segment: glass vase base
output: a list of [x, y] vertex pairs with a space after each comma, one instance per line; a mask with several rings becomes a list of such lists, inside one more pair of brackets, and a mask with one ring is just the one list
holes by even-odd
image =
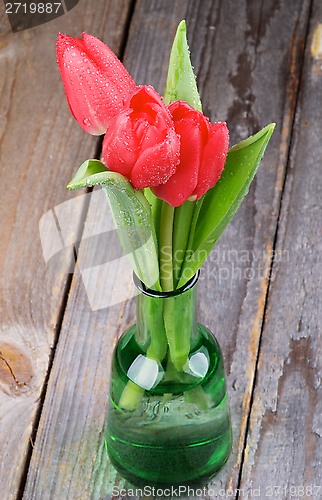
[[127, 411], [119, 407], [120, 396], [127, 382], [126, 375], [129, 367], [142, 353], [135, 339], [136, 329], [135, 325], [122, 336], [115, 349], [113, 359], [112, 382], [106, 434], [106, 446], [110, 460], [119, 473], [132, 484], [140, 487], [149, 486], [161, 487], [204, 484], [222, 468], [228, 458], [232, 444], [232, 433], [222, 353], [218, 342], [208, 329], [198, 323], [198, 339], [189, 353], [189, 359], [184, 372], [179, 373], [164, 363], [164, 374], [155, 387], [144, 391], [136, 408]]
[[[145, 447], [144, 452], [140, 450], [141, 460], [138, 462], [137, 446], [132, 443], [122, 443], [122, 454], [127, 450], [127, 461], [132, 463], [132, 467], [125, 468], [111, 452], [109, 452], [109, 457], [113, 465], [122, 476], [133, 485], [142, 488], [149, 486], [160, 488], [187, 486], [193, 487], [206, 485], [213, 476], [223, 467], [227, 460], [231, 449], [231, 443], [230, 428], [228, 427], [223, 433], [221, 437], [215, 445], [215, 452], [213, 440], [209, 440], [209, 443], [203, 443], [196, 446], [194, 443], [186, 445], [180, 448], [171, 448], [167, 446], [159, 447]], [[204, 463], [205, 455], [211, 453], [211, 456], [206, 465], [199, 466], [200, 462]], [[153, 460], [151, 463], [151, 456], [153, 456]]]

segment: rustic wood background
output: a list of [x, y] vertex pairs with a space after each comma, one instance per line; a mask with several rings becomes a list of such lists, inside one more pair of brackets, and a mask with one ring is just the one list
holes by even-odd
[[[81, 0], [69, 13], [48, 23], [13, 34], [2, 3], [0, 7], [0, 169], [1, 191], [0, 272], [0, 496], [7, 500], [105, 500], [113, 498], [113, 486], [130, 488], [109, 463], [103, 439], [109, 378], [110, 356], [118, 335], [135, 320], [133, 299], [107, 308], [104, 293], [95, 297], [96, 291], [109, 290], [116, 276], [126, 276], [124, 259], [114, 266], [113, 275], [105, 262], [120, 255], [114, 232], [103, 250], [98, 239], [88, 237], [110, 230], [104, 199], [97, 190], [89, 194], [68, 192], [65, 187], [83, 160], [99, 155], [99, 141], [83, 132], [70, 114], [55, 58], [55, 47], [58, 31], [77, 37], [84, 31], [100, 38], [119, 55], [137, 84], [150, 84], [163, 94], [170, 49], [178, 22], [186, 18], [190, 50], [205, 113], [212, 121], [227, 120], [233, 145], [271, 122], [278, 123], [258, 173], [241, 208], [204, 265], [199, 286], [199, 320], [216, 334], [224, 352], [233, 424], [234, 448], [224, 469], [209, 483], [205, 498], [322, 498], [322, 343], [321, 262], [322, 240], [322, 147], [321, 136], [322, 104], [322, 3], [318, 0]], [[44, 215], [47, 223], [46, 244], [48, 252], [68, 246], [60, 261], [46, 267], [39, 234]], [[84, 238], [75, 269], [71, 244]]]

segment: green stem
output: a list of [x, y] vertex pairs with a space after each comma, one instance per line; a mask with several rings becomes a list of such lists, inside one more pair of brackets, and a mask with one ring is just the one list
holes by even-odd
[[160, 222], [162, 205], [163, 201], [155, 196], [150, 189], [151, 188], [145, 188], [144, 191], [145, 196], [150, 204], [156, 236], [157, 242], [159, 245], [160, 227]]
[[146, 390], [140, 387], [130, 380], [129, 380], [127, 384], [124, 389], [119, 402], [119, 407], [125, 410], [132, 411], [138, 407], [142, 399], [143, 395]]
[[195, 321], [195, 315], [196, 289], [191, 289], [179, 295], [164, 299], [164, 321], [171, 359], [177, 371], [181, 373], [188, 359], [190, 348], [191, 335], [196, 326], [193, 321]]
[[195, 207], [195, 202], [187, 201], [185, 203], [175, 209], [174, 218], [173, 241], [173, 262], [174, 284], [175, 289], [180, 277], [182, 264], [184, 260], [191, 226], [192, 219]]
[[187, 360], [190, 349], [190, 331], [185, 329], [186, 325], [182, 324], [178, 326], [178, 319], [180, 319], [180, 311], [177, 310], [174, 296], [164, 300], [164, 320], [171, 359], [175, 367], [179, 372], [182, 371]]
[[189, 270], [189, 261], [193, 253], [193, 240], [196, 226], [199, 215], [201, 208], [203, 202], [206, 194], [204, 194], [195, 204], [194, 210], [192, 218], [191, 225], [188, 242], [186, 249], [184, 260], [181, 269], [181, 275], [178, 283], [176, 288], [179, 288], [185, 284], [193, 275]]
[[[143, 322], [145, 322], [151, 339], [150, 345], [147, 350], [146, 357], [161, 362], [164, 358], [166, 354], [168, 346], [163, 317], [163, 300], [155, 298], [140, 293], [136, 298], [137, 302], [137, 328], [140, 328], [140, 318], [144, 318]], [[130, 380], [125, 387], [121, 396], [119, 406], [125, 410], [132, 411], [140, 405], [145, 390]], [[144, 328], [141, 335], [145, 336]], [[145, 368], [143, 365], [142, 369], [144, 373]]]
[[164, 358], [166, 354], [167, 350], [167, 340], [164, 323], [163, 316], [163, 303], [162, 299], [158, 299], [147, 296], [143, 296], [144, 306], [144, 312], [146, 321], [149, 329], [151, 340], [150, 346], [147, 351], [147, 357], [161, 362]]
[[188, 390], [184, 392], [184, 395], [186, 402], [197, 405], [198, 409], [202, 411], [208, 410], [209, 406], [208, 402], [207, 397], [201, 386], [200, 385]]
[[160, 263], [160, 278], [162, 289], [163, 291], [168, 292], [173, 290], [173, 273], [172, 250], [173, 223], [174, 213], [174, 207], [171, 206], [164, 201], [163, 200], [161, 212], [160, 227], [159, 249]]

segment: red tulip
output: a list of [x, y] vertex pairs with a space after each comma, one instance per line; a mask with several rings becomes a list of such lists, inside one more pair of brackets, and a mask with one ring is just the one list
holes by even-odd
[[103, 42], [92, 36], [83, 33], [83, 39], [75, 38], [60, 34], [56, 45], [58, 62], [67, 98], [72, 114], [85, 131], [95, 135], [105, 134], [111, 120], [123, 107], [124, 102], [132, 94], [136, 87], [135, 83], [117, 57]]
[[176, 132], [180, 137], [180, 161], [174, 174], [164, 183], [152, 188], [154, 194], [176, 208], [188, 199], [197, 200], [209, 189], [213, 187], [220, 178], [223, 171], [229, 144], [229, 133], [225, 122], [221, 122], [211, 125], [208, 118], [185, 102], [178, 101], [170, 104], [168, 108], [172, 116]]
[[112, 121], [104, 139], [102, 153], [102, 157], [108, 169], [120, 173], [129, 179], [134, 187], [139, 189], [158, 185], [165, 182], [175, 173], [179, 158], [180, 145], [170, 113], [157, 92], [150, 86], [140, 86], [132, 95], [122, 111]]

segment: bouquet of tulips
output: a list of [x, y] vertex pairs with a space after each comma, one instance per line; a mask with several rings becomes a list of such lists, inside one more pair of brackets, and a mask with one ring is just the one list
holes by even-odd
[[[166, 88], [163, 98], [150, 86], [137, 86], [123, 65], [106, 45], [96, 38], [84, 33], [82, 39], [60, 35], [57, 44], [57, 59], [71, 112], [82, 128], [89, 133], [99, 135], [105, 133], [100, 161], [94, 159], [85, 161], [69, 184], [69, 190], [100, 184], [105, 191], [124, 251], [128, 255], [136, 275], [149, 289], [167, 292], [182, 288], [196, 273], [230, 221], [247, 193], [274, 128], [274, 124], [269, 125], [255, 135], [228, 149], [230, 136], [225, 122], [211, 124], [202, 113], [201, 103], [190, 61], [185, 24], [183, 20], [178, 27], [171, 53]], [[154, 325], [149, 356], [162, 360], [168, 345], [173, 363], [180, 372], [187, 358], [189, 349], [184, 338], [184, 317], [180, 328], [175, 328], [177, 311], [150, 310]]]

